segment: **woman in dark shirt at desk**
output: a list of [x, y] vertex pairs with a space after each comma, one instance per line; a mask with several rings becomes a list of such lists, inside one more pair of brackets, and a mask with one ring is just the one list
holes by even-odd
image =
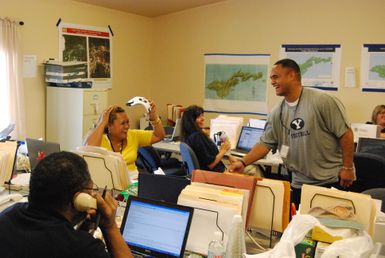
[[204, 128], [204, 121], [205, 121], [203, 108], [195, 105], [186, 108], [183, 114], [181, 122], [182, 128], [182, 137], [183, 141], [191, 147], [196, 155], [200, 165], [200, 169], [213, 171], [217, 172], [221, 172], [225, 171], [225, 166], [221, 160], [225, 154], [230, 148], [231, 146], [229, 141], [223, 142], [218, 151], [218, 147], [216, 145], [203, 130]]

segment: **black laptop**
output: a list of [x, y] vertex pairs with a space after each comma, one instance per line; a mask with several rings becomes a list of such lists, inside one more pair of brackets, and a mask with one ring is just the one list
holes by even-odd
[[187, 178], [183, 177], [171, 176], [160, 175], [145, 173], [139, 173], [138, 182], [138, 196], [144, 198], [168, 202], [173, 203], [177, 203], [178, 198], [181, 192], [187, 185], [191, 184], [191, 180]]
[[143, 257], [182, 258], [184, 254], [186, 244], [193, 214], [193, 208], [159, 201], [151, 200], [133, 196], [129, 196], [121, 227], [121, 232], [124, 239], [130, 248], [135, 257]]
[[237, 156], [243, 156], [251, 150], [255, 144], [259, 142], [261, 136], [263, 135], [264, 129], [246, 126], [243, 126], [240, 133], [236, 147], [236, 148], [231, 150], [231, 154]]

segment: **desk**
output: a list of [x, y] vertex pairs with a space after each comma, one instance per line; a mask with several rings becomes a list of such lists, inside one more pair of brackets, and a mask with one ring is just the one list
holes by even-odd
[[[290, 175], [284, 175], [282, 167], [283, 163], [282, 159], [278, 156], [278, 155], [269, 153], [266, 157], [255, 162], [253, 164], [257, 165], [263, 170], [265, 177], [278, 179], [282, 179], [289, 180]], [[180, 154], [180, 142], [173, 142], [175, 141], [168, 142], [164, 141], [160, 141], [160, 142], [153, 144], [152, 146], [156, 149], [160, 151], [168, 152], [176, 154]]]

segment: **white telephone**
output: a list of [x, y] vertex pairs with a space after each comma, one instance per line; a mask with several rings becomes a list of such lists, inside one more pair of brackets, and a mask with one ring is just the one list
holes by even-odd
[[18, 193], [13, 193], [15, 194], [10, 194], [2, 196], [0, 196], [0, 206], [4, 204], [6, 204], [6, 203], [11, 201], [16, 202], [20, 201], [23, 197], [22, 195]]
[[97, 202], [95, 198], [88, 194], [83, 192], [81, 192], [74, 197], [74, 207], [79, 211], [84, 212], [88, 209], [90, 208], [97, 209]]

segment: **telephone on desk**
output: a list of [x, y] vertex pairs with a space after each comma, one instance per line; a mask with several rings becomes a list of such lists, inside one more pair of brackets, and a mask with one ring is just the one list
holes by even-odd
[[14, 201], [12, 202], [17, 202], [21, 200], [23, 197], [22, 195], [18, 193], [13, 193], [15, 194], [10, 194], [2, 196], [0, 196], [0, 206], [9, 202]]

